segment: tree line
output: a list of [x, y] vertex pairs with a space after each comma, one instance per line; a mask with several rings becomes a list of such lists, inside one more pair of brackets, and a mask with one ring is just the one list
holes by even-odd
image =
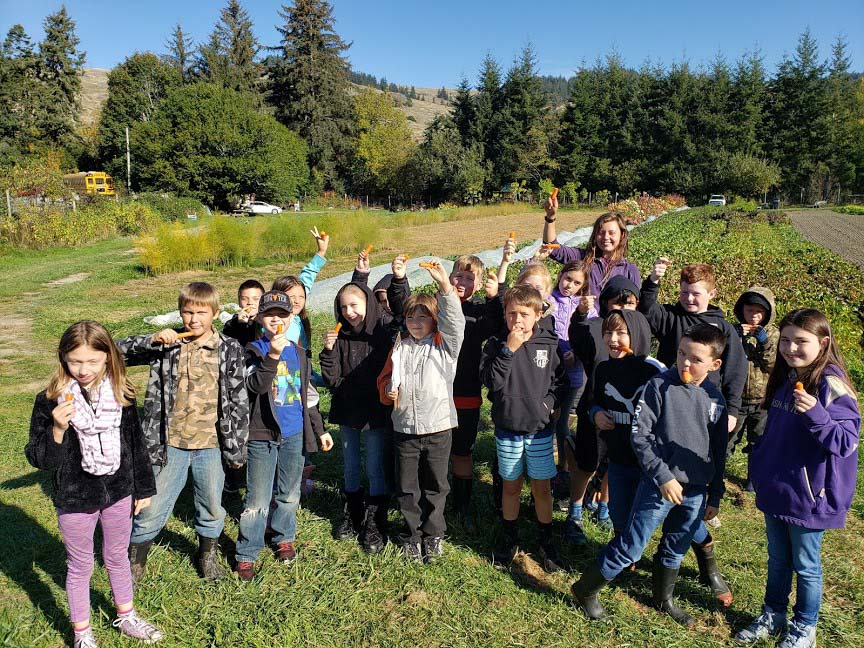
[[61, 149], [67, 167], [103, 168], [125, 183], [125, 129], [129, 127], [133, 154], [131, 188], [178, 192], [224, 207], [250, 192], [277, 201], [328, 191], [369, 195], [380, 200], [474, 202], [556, 185], [573, 201], [596, 192], [682, 193], [695, 201], [713, 192], [758, 197], [771, 193], [792, 201], [812, 201], [864, 192], [864, 79], [851, 71], [846, 40], [838, 37], [824, 61], [809, 30], [799, 36], [794, 52], [769, 73], [759, 50], [746, 52], [732, 63], [719, 56], [707, 66], [695, 68], [685, 61], [630, 69], [614, 51], [569, 78], [540, 76], [533, 48], [525, 47], [506, 70], [489, 54], [481, 61], [476, 80], [463, 79], [454, 96], [442, 88], [437, 96], [450, 102], [453, 110], [433, 120], [415, 143], [407, 121], [390, 96], [367, 86], [411, 96], [414, 89], [351, 70], [348, 47], [336, 31], [331, 5], [323, 0], [297, 0], [280, 8], [272, 45], [262, 44], [240, 0], [228, 0], [207, 40], [195, 44], [179, 23], [169, 32], [163, 53], [134, 53], [110, 72], [108, 98], [95, 129], [82, 128], [77, 101], [85, 56], [65, 7], [45, 19], [45, 39], [35, 47], [20, 25], [11, 27], [0, 52], [0, 165], [13, 165], [28, 157]]

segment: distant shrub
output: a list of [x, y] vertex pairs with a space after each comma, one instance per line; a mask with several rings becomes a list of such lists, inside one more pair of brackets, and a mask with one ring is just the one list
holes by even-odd
[[856, 205], [849, 205], [835, 208], [834, 211], [841, 213], [856, 215], [864, 215], [864, 206]]
[[157, 213], [163, 221], [169, 222], [183, 220], [190, 214], [195, 214], [200, 217], [209, 213], [209, 209], [198, 199], [190, 197], [180, 197], [170, 193], [146, 192], [138, 194], [136, 202], [145, 205]]

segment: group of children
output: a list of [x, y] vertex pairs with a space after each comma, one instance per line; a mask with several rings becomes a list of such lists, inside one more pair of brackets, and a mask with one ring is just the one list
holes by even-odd
[[[343, 517], [334, 530], [336, 539], [358, 539], [365, 552], [380, 553], [388, 540], [388, 507], [393, 494], [406, 526], [398, 540], [408, 560], [431, 562], [442, 555], [448, 494], [458, 521], [470, 532], [474, 449], [485, 385], [490, 402], [496, 447], [492, 476], [502, 530], [492, 558], [507, 565], [520, 549], [518, 521], [524, 476], [528, 475], [538, 526], [537, 556], [549, 572], [562, 568], [553, 533], [553, 487], [569, 490], [564, 540], [584, 545], [583, 511], [596, 497], [596, 519], [615, 535], [572, 587], [574, 601], [592, 620], [605, 615], [597, 593], [622, 571], [635, 568], [658, 525], [663, 533], [653, 563], [654, 605], [688, 627], [696, 622], [672, 600], [679, 566], [689, 548], [696, 554], [701, 579], [725, 607], [733, 595], [721, 576], [706, 523], [717, 519], [727, 455], [744, 435], [750, 455], [748, 478], [766, 520], [769, 561], [763, 613], [735, 636], [745, 643], [784, 632], [783, 648], [813, 646], [821, 593], [820, 542], [825, 529], [842, 527], [854, 493], [859, 422], [857, 399], [825, 316], [812, 309], [793, 310], [775, 328], [774, 295], [765, 288], [752, 287], [737, 299], [734, 328], [711, 302], [716, 293], [713, 268], [701, 263], [682, 267], [678, 303], [657, 304], [659, 284], [672, 262], [660, 257], [640, 287], [638, 269], [627, 260], [628, 228], [617, 213], [600, 216], [585, 249], [564, 247], [556, 241], [557, 198], [547, 200], [543, 245], [509, 289], [505, 281], [517, 242], [508, 236], [499, 270], [487, 273], [477, 256], [458, 257], [449, 276], [439, 262], [425, 264], [437, 290], [432, 294], [409, 291], [404, 254], [394, 258], [389, 276], [369, 289], [369, 248], [359, 255], [353, 278], [338, 291], [334, 303], [335, 327], [324, 334], [319, 376], [314, 373], [306, 299], [325, 260], [330, 237], [313, 229], [319, 251], [298, 276], [278, 277], [269, 290], [253, 279], [240, 285], [240, 312], [219, 331], [213, 326], [220, 299], [211, 284], [185, 285], [178, 299], [183, 328], [112, 341], [104, 326], [86, 321], [72, 325], [60, 340], [58, 369], [34, 406], [27, 457], [38, 468], [55, 470], [55, 506], [68, 557], [67, 592], [77, 648], [96, 646], [88, 621], [94, 525], [102, 523], [104, 554], [122, 633], [153, 642], [163, 633], [134, 612], [132, 586], [144, 577], [148, 553], [192, 471], [199, 572], [210, 581], [224, 577], [217, 551], [224, 524], [223, 489], [246, 488], [236, 551], [236, 576], [249, 581], [269, 537], [278, 561], [293, 561], [301, 481], [308, 456], [335, 443], [318, 409], [317, 383], [330, 390], [329, 424], [338, 425], [344, 460]], [[151, 369], [140, 423], [125, 366], [149, 365]], [[793, 571], [798, 574], [798, 595], [791, 624], [786, 613]], [[545, 260], [549, 257], [564, 264], [554, 283]], [[658, 341], [657, 359], [650, 356], [652, 334]], [[593, 479], [595, 496], [584, 497]], [[571, 408], [578, 416], [571, 433]]]

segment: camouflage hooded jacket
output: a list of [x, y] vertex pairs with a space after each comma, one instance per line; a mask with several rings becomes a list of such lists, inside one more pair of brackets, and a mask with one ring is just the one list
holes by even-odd
[[[146, 445], [152, 464], [164, 466], [166, 462], [167, 431], [169, 415], [173, 409], [176, 390], [180, 346], [151, 345], [152, 335], [141, 335], [115, 340], [116, 344], [126, 360], [127, 366], [150, 365], [150, 373], [145, 398], [142, 425]], [[228, 464], [246, 463], [247, 451], [249, 408], [248, 395], [245, 383], [245, 366], [244, 351], [237, 341], [217, 332], [220, 338], [219, 350], [218, 413], [217, 417], [218, 435], [223, 457]]]
[[[734, 311], [739, 323], [735, 325], [736, 332], [741, 336], [744, 351], [748, 361], [748, 374], [741, 400], [746, 403], [762, 402], [765, 394], [769, 375], [774, 367], [780, 332], [774, 324], [776, 316], [775, 296], [771, 290], [764, 287], [752, 286], [741, 295], [735, 304]], [[745, 335], [740, 323], [744, 321], [743, 312], [743, 306], [755, 296], [759, 297], [763, 308], [767, 303], [768, 309], [767, 315], [762, 327], [765, 333], [758, 336], [752, 332]], [[764, 336], [764, 340], [759, 339]]]

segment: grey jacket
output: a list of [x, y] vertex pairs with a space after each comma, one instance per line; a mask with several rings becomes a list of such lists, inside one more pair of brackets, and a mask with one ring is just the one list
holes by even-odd
[[465, 321], [460, 301], [453, 289], [446, 295], [438, 294], [438, 333], [416, 341], [410, 335], [395, 347], [391, 356], [393, 363], [393, 379], [399, 381], [398, 400], [392, 412], [394, 431], [406, 434], [424, 435], [455, 428], [458, 424], [453, 395], [453, 386], [458, 358], [464, 337]]
[[[167, 460], [167, 433], [169, 415], [173, 409], [177, 383], [177, 375], [180, 346], [151, 345], [152, 335], [141, 335], [115, 340], [115, 343], [125, 358], [127, 366], [150, 365], [150, 373], [145, 397], [142, 427], [149, 456], [153, 465], [164, 466]], [[225, 461], [230, 464], [241, 464], [246, 462], [249, 419], [249, 403], [245, 380], [246, 376], [244, 350], [237, 341], [217, 332], [220, 338], [219, 351], [219, 396], [217, 421], [220, 446]]]
[[725, 489], [723, 478], [725, 467], [728, 436], [728, 416], [725, 400], [715, 385], [706, 379], [701, 385], [685, 384], [681, 381], [677, 368], [673, 367], [649, 379], [634, 414], [631, 443], [642, 470], [658, 487], [674, 478], [683, 485], [708, 486], [708, 506], [718, 506]]

